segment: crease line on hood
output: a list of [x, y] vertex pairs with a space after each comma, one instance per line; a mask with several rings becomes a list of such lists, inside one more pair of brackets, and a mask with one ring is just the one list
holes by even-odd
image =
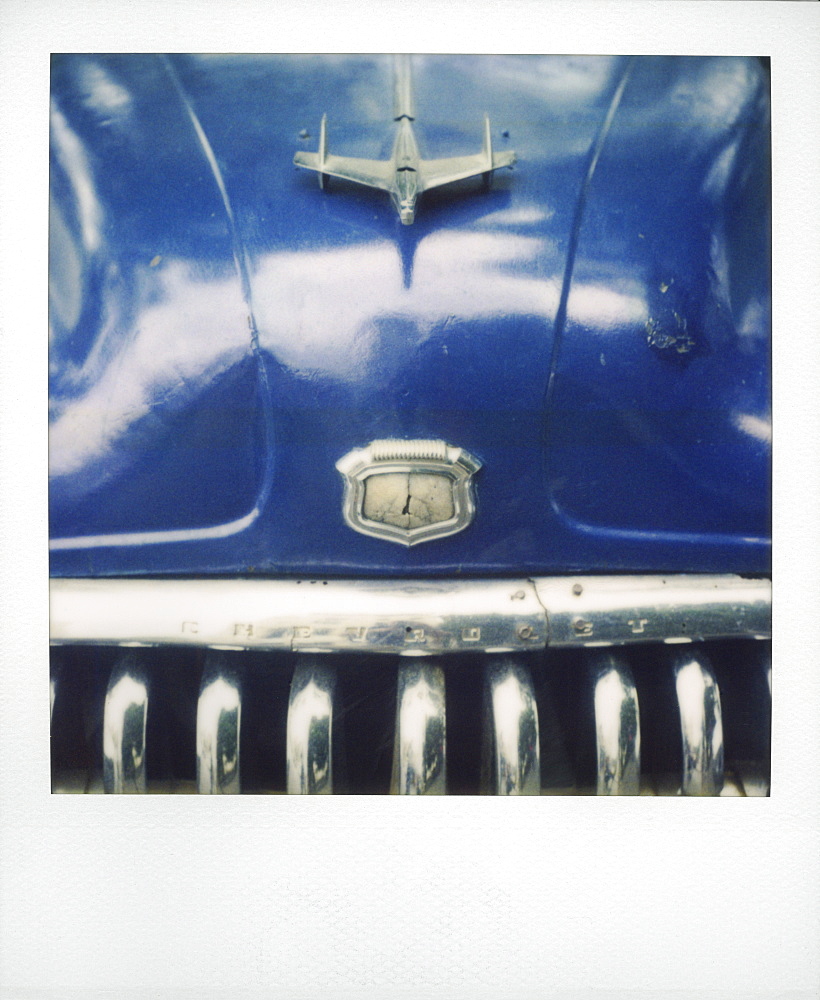
[[[589, 189], [602, 151], [633, 68], [635, 57], [631, 55], [628, 59], [612, 97], [605, 117], [600, 127], [591, 151], [586, 171], [581, 186], [575, 208], [569, 241], [559, 303], [555, 319], [548, 381], [544, 399], [545, 427], [549, 425], [549, 413], [564, 327], [566, 323], [567, 308], [575, 260]], [[545, 455], [547, 435], [545, 430]]]

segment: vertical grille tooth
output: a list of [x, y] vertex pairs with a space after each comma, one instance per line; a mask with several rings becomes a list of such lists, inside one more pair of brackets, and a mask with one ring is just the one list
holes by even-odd
[[333, 717], [336, 687], [336, 669], [320, 666], [314, 658], [303, 658], [298, 662], [290, 688], [287, 723], [287, 790], [289, 794], [333, 794]]
[[681, 791], [685, 795], [718, 796], [723, 786], [723, 766], [724, 758], [722, 714], [719, 690], [708, 659], [698, 648], [680, 655], [674, 661], [675, 682], [680, 716], [683, 748], [683, 770]]
[[771, 642], [758, 641], [743, 665], [748, 668], [751, 678], [750, 691], [751, 711], [747, 711], [743, 717], [745, 731], [756, 735], [755, 745], [750, 746], [747, 740], [742, 759], [733, 766], [742, 783], [746, 796], [768, 796], [770, 792], [770, 768], [768, 764], [770, 756], [772, 681]]
[[446, 707], [444, 671], [434, 663], [420, 662], [402, 663], [398, 670], [397, 701], [391, 791], [400, 794], [446, 794]]
[[638, 795], [640, 788], [640, 723], [638, 697], [630, 669], [622, 658], [609, 652], [591, 656], [590, 665], [594, 687], [594, 703], [597, 756], [597, 795]]
[[53, 723], [55, 701], [60, 690], [61, 680], [62, 658], [58, 653], [54, 653], [51, 658], [49, 691], [50, 699], [50, 724]]
[[103, 726], [103, 780], [105, 793], [144, 793], [146, 789], [146, 730], [149, 689], [148, 676], [141, 657], [135, 651], [120, 655], [112, 670], [105, 699]]
[[238, 674], [231, 668], [227, 655], [211, 651], [206, 656], [197, 708], [196, 738], [197, 756], [197, 789], [200, 794], [238, 794], [240, 790], [240, 760], [239, 756], [242, 700]]
[[485, 791], [500, 795], [540, 794], [541, 782], [538, 713], [529, 669], [514, 657], [492, 662], [485, 667], [485, 716], [483, 740], [483, 767], [482, 784]]

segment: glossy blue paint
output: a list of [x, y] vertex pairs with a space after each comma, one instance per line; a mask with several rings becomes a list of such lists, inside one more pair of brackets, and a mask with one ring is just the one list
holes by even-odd
[[[516, 170], [499, 172], [489, 193], [476, 180], [422, 196], [414, 225], [403, 228], [383, 194], [337, 181], [325, 192], [291, 164], [295, 149], [315, 149], [321, 115], [326, 112], [331, 153], [387, 158], [392, 144], [390, 60], [386, 57], [70, 56], [54, 58], [52, 77], [51, 524], [53, 574], [204, 573], [431, 575], [639, 570], [765, 572], [769, 569], [770, 344], [768, 80], [757, 60], [427, 56], [414, 59], [418, 144], [429, 157], [475, 151], [487, 111], [496, 149], [516, 148]], [[342, 482], [334, 463], [347, 452], [382, 437], [442, 438], [479, 457], [476, 521], [460, 534], [407, 549], [355, 533], [341, 519]]]

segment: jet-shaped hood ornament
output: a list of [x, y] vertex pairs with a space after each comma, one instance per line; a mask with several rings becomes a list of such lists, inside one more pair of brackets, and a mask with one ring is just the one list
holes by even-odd
[[488, 187], [494, 170], [515, 164], [515, 151], [492, 152], [489, 117], [485, 114], [483, 145], [481, 153], [458, 157], [424, 160], [420, 156], [412, 126], [415, 114], [409, 56], [396, 56], [394, 79], [394, 121], [398, 124], [391, 159], [383, 160], [336, 156], [327, 153], [326, 114], [321, 121], [318, 153], [297, 152], [294, 157], [294, 165], [319, 172], [319, 187], [324, 188], [324, 176], [333, 176], [388, 192], [403, 224], [410, 225], [414, 222], [417, 197], [425, 191], [471, 177], [482, 175]]

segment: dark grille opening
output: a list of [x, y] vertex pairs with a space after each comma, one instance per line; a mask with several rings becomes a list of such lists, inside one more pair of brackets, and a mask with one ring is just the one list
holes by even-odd
[[[315, 656], [315, 662], [335, 668], [337, 683], [333, 711], [333, 786], [336, 793], [384, 794], [390, 791], [397, 715], [397, 673], [410, 657], [330, 655]], [[544, 793], [590, 794], [596, 791], [597, 759], [594, 683], [587, 650], [551, 650], [519, 657], [529, 674], [538, 711], [541, 785]], [[52, 673], [56, 683], [52, 725], [52, 781], [54, 791], [103, 791], [103, 714], [109, 679], [124, 651], [115, 647], [64, 646], [52, 648]], [[170, 646], [136, 651], [150, 681], [145, 742], [148, 792], [195, 792], [197, 787], [197, 706], [207, 650]], [[702, 644], [720, 690], [725, 752], [726, 794], [767, 794], [770, 751], [770, 699], [765, 667], [768, 644], [744, 639]], [[224, 660], [236, 674], [241, 688], [240, 772], [242, 793], [286, 793], [288, 705], [291, 683], [299, 658], [295, 654], [225, 651]], [[695, 647], [649, 644], [616, 651], [631, 670], [640, 706], [641, 793], [677, 793], [683, 764], [680, 719], [672, 661], [678, 651]], [[429, 659], [442, 667], [445, 681], [447, 791], [451, 794], [477, 794], [488, 789], [488, 705], [484, 690], [484, 667], [493, 656], [459, 654]]]

